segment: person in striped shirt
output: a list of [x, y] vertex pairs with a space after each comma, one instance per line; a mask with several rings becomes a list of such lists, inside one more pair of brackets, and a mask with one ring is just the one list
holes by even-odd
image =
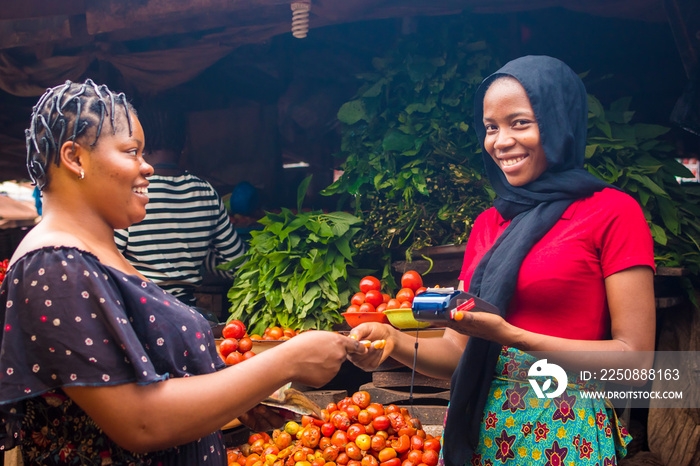
[[192, 306], [196, 304], [195, 291], [202, 282], [204, 273], [208, 272], [222, 278], [232, 278], [228, 272], [217, 270], [216, 266], [234, 259], [245, 253], [245, 244], [233, 228], [227, 211], [220, 197], [210, 183], [180, 168], [178, 163], [185, 146], [186, 127], [184, 114], [171, 108], [145, 104], [138, 112], [146, 139], [146, 158], [156, 171], [149, 179], [148, 191], [149, 201], [146, 207], [146, 218], [126, 229], [115, 230], [115, 241], [122, 254], [146, 277], [182, 301]]

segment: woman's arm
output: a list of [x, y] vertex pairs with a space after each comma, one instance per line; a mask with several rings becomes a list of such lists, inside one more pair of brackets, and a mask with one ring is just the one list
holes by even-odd
[[[468, 341], [468, 336], [446, 327], [443, 338], [418, 338], [402, 332], [389, 325], [374, 323], [367, 323], [354, 328], [351, 332], [351, 336], [360, 340], [386, 340], [386, 344], [383, 349], [378, 350], [372, 347], [364, 354], [349, 355], [349, 359], [359, 367], [368, 370], [374, 369], [390, 356], [399, 362], [409, 367], [413, 367], [416, 341], [418, 345], [418, 350], [415, 370], [427, 376], [444, 379], [449, 379], [456, 368]], [[460, 281], [458, 289], [463, 290], [463, 282]]]
[[[520, 349], [527, 352], [551, 352], [550, 360], [571, 369], [622, 368], [650, 368], [652, 364], [655, 339], [655, 306], [652, 269], [646, 266], [636, 266], [611, 275], [604, 280], [611, 319], [611, 340], [575, 340], [538, 334], [511, 325], [500, 316], [482, 312], [465, 312], [463, 320], [449, 322], [443, 338], [419, 338], [418, 358], [416, 369], [423, 374], [439, 378], [449, 378], [454, 370], [470, 336], [475, 336]], [[371, 340], [386, 339], [387, 343], [383, 350], [370, 349], [366, 354], [351, 356], [350, 360], [360, 367], [367, 369], [376, 367], [389, 356], [408, 366], [413, 364], [415, 338], [383, 324], [363, 324], [351, 332], [359, 338]], [[461, 281], [459, 289], [464, 289]]]
[[287, 382], [294, 381], [317, 387], [327, 382], [336, 374], [348, 353], [366, 351], [355, 340], [330, 332], [305, 332], [279, 346], [260, 353], [254, 358], [211, 374], [172, 379], [147, 385], [129, 384], [94, 387], [64, 387], [64, 391], [97, 423], [111, 439], [124, 448], [137, 453], [159, 450], [193, 441], [219, 429], [233, 419], [246, 412]]
[[[549, 336], [531, 332], [515, 327], [496, 315], [485, 313], [465, 313], [462, 320], [448, 324], [457, 331], [487, 339], [528, 352], [540, 351], [551, 352], [556, 361], [573, 369], [584, 369], [605, 367], [634, 368], [651, 368], [655, 341], [655, 306], [652, 269], [647, 266], [635, 266], [608, 276], [605, 280], [605, 285], [611, 320], [611, 340], [575, 340]], [[582, 354], [578, 352], [585, 352], [586, 358], [581, 359]], [[577, 352], [567, 356], [566, 352]], [[633, 351], [640, 357], [635, 359]]]

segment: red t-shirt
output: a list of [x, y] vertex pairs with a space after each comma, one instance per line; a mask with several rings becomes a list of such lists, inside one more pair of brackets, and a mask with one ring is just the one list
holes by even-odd
[[[572, 339], [598, 340], [610, 338], [610, 319], [604, 282], [607, 276], [633, 266], [646, 265], [654, 269], [653, 242], [649, 228], [638, 203], [631, 196], [613, 189], [607, 188], [589, 197], [574, 202], [551, 229], [532, 249], [525, 258], [520, 269], [514, 297], [506, 314], [507, 321], [519, 328], [542, 334]], [[476, 219], [467, 244], [463, 266], [459, 279], [464, 281], [466, 289], [478, 262], [509, 224], [491, 207]]]

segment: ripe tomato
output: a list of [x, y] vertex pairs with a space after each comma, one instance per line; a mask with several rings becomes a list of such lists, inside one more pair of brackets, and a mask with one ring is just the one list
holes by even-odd
[[371, 414], [372, 418], [373, 419], [385, 413], [383, 405], [379, 403], [369, 403], [371, 404], [367, 406], [366, 410]]
[[388, 461], [389, 459], [397, 457], [397, 452], [394, 448], [388, 447], [386, 447], [379, 452], [378, 457], [379, 461], [381, 462]]
[[238, 340], [234, 339], [225, 339], [220, 343], [219, 350], [224, 359], [232, 352], [238, 350]]
[[381, 303], [380, 305], [376, 307], [376, 312], [383, 312], [385, 311], [387, 307], [386, 303]]
[[322, 457], [326, 462], [333, 461], [334, 461], [338, 458], [340, 451], [338, 447], [334, 445], [329, 445], [331, 446], [328, 446], [323, 450]]
[[377, 431], [385, 430], [389, 428], [391, 424], [389, 419], [387, 416], [383, 415], [379, 415], [373, 419], [372, 424]]
[[384, 462], [380, 463], [380, 466], [401, 466], [402, 464], [401, 460], [397, 457], [396, 458], [392, 458]]
[[437, 452], [433, 450], [424, 450], [422, 457], [422, 462], [429, 466], [435, 466], [438, 464], [439, 456], [438, 452]]
[[360, 407], [355, 404], [353, 403], [349, 404], [343, 409], [347, 414], [352, 421], [355, 422], [357, 421], [360, 410], [361, 411]]
[[366, 426], [367, 425], [371, 423], [372, 419], [372, 415], [365, 408], [358, 413], [358, 423], [359, 423]]
[[423, 281], [421, 276], [418, 272], [414, 271], [408, 271], [404, 273], [401, 279], [401, 288], [408, 288], [414, 291], [423, 286]]
[[348, 415], [345, 411], [338, 410], [331, 414], [331, 423], [340, 431], [346, 431], [352, 423], [352, 421]]
[[364, 455], [361, 461], [361, 466], [379, 466], [378, 460], [373, 456], [371, 455]]
[[387, 303], [386, 309], [388, 310], [393, 309], [398, 309], [400, 306], [400, 301], [396, 299], [390, 299]]
[[336, 430], [331, 437], [331, 443], [337, 447], [343, 452], [348, 442], [348, 440], [346, 432], [342, 430]]
[[427, 289], [426, 287], [425, 287], [420, 287], [414, 292], [416, 296], [428, 290]]
[[408, 288], [402, 288], [397, 292], [396, 299], [400, 301], [401, 302], [412, 302], [415, 295], [414, 291], [412, 289]]
[[378, 452], [385, 448], [386, 446], [386, 440], [383, 436], [379, 435], [373, 435], [371, 438], [371, 446], [370, 446], [373, 451]]
[[321, 431], [319, 427], [314, 424], [309, 424], [302, 430], [301, 441], [302, 446], [310, 448], [316, 448], [320, 440], [321, 436]]
[[347, 308], [346, 312], [359, 312], [359, 306], [357, 305], [352, 305]]
[[370, 290], [380, 290], [381, 286], [380, 281], [376, 278], [372, 276], [367, 276], [362, 278], [360, 282], [359, 287], [361, 292], [365, 293]]
[[414, 464], [418, 464], [421, 463], [422, 459], [422, 454], [423, 454], [422, 450], [412, 449], [408, 454], [406, 459], [414, 463]]
[[359, 306], [365, 302], [365, 293], [361, 292], [359, 292], [352, 296], [351, 300], [351, 304]]
[[246, 360], [251, 358], [257, 354], [250, 350], [244, 353], [243, 354], [243, 360]]
[[408, 308], [408, 309], [412, 308], [412, 302], [407, 301], [403, 301], [402, 303], [401, 301], [399, 308], [402, 309]]
[[356, 440], [360, 435], [365, 434], [365, 427], [361, 424], [357, 423], [353, 423], [355, 424], [350, 425], [347, 430], [347, 434], [348, 440], [352, 441], [356, 441]]
[[362, 450], [353, 442], [348, 442], [345, 448], [345, 452], [351, 460], [361, 460], [363, 456]]
[[277, 340], [283, 336], [283, 331], [280, 327], [276, 326], [274, 326], [269, 328], [268, 337], [269, 335], [272, 339]]
[[359, 308], [359, 312], [376, 312], [376, 309], [372, 304], [368, 303], [362, 303]]
[[252, 349], [252, 339], [249, 337], [244, 337], [239, 340], [239, 344], [238, 351], [242, 353], [246, 353]]
[[334, 426], [329, 422], [325, 422], [321, 427], [321, 432], [323, 436], [327, 437], [331, 437], [336, 430]]
[[225, 362], [228, 365], [234, 365], [244, 360], [243, 355], [243, 354], [237, 351], [233, 351], [235, 352], [232, 352], [226, 357]]
[[375, 307], [383, 303], [383, 298], [381, 292], [378, 290], [370, 290], [365, 293], [365, 302], [371, 304]]
[[431, 438], [433, 439], [425, 440], [424, 442], [423, 449], [425, 450], [433, 450], [437, 452], [439, 452], [441, 448], [440, 438]]
[[363, 390], [361, 390], [354, 393], [351, 397], [353, 402], [362, 409], [366, 408], [370, 405], [371, 397], [370, 393]]
[[391, 298], [390, 294], [382, 293], [383, 301], [384, 303], [388, 303]]
[[225, 338], [233, 338], [238, 339], [242, 338], [245, 334], [246, 328], [242, 321], [238, 320], [232, 320], [226, 325], [222, 331], [222, 336]]

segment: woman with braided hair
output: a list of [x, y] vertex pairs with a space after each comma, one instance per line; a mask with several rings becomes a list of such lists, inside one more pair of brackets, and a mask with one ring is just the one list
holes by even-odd
[[116, 249], [113, 229], [124, 228], [143, 219], [148, 198], [148, 178], [154, 171], [143, 157], [145, 138], [137, 116], [126, 97], [88, 80], [81, 84], [68, 82], [48, 90], [33, 109], [30, 126], [26, 133], [28, 171], [44, 196], [43, 219], [25, 237], [11, 259], [8, 273], [0, 288], [0, 316], [4, 324], [0, 340], [0, 417], [5, 431], [0, 433], [0, 450], [20, 446], [24, 464], [133, 464], [172, 465], [226, 464], [226, 456], [219, 428], [238, 416], [256, 429], [268, 429], [271, 422], [282, 422], [275, 413], [255, 408], [261, 400], [289, 381], [320, 387], [334, 376], [349, 352], [366, 351], [357, 341], [331, 332], [308, 332], [240, 364], [224, 368], [208, 323], [202, 315], [143, 277]]

